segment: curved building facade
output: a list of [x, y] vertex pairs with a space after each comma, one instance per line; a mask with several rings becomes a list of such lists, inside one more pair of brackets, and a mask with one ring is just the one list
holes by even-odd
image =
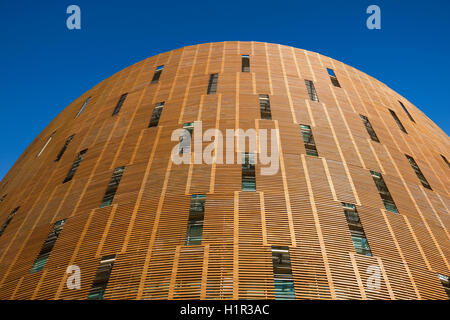
[[406, 99], [375, 79], [345, 64], [319, 54], [282, 45], [254, 42], [223, 42], [190, 46], [157, 55], [124, 69], [94, 87], [65, 108], [27, 148], [0, 184], [0, 299], [448, 299], [450, 263], [449, 139], [447, 135]]

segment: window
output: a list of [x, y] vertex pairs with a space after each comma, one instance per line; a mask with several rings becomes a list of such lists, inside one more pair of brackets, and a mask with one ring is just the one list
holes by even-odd
[[250, 72], [250, 59], [249, 55], [242, 55], [242, 72]]
[[85, 149], [81, 151], [80, 152], [77, 156], [77, 157], [73, 163], [72, 166], [63, 182], [64, 183], [71, 181], [81, 163], [88, 149]]
[[112, 270], [116, 257], [115, 253], [114, 255], [110, 255], [102, 257], [95, 277], [89, 294], [87, 300], [103, 300], [104, 296], [107, 286]]
[[151, 82], [153, 85], [153, 83], [157, 83], [159, 80], [162, 72], [164, 68], [164, 65], [161, 65], [157, 67], [155, 71], [154, 75]]
[[3, 195], [0, 199], [0, 203], [4, 201], [7, 196], [7, 194]]
[[312, 101], [316, 101], [318, 102], [319, 100], [316, 92], [315, 87], [313, 82], [309, 80], [305, 80], [305, 82], [308, 93], [309, 96]]
[[332, 83], [335, 87], [341, 87], [339, 81], [338, 81], [334, 71], [333, 69], [327, 68], [328, 73], [330, 77], [330, 79]]
[[183, 135], [180, 139], [179, 148], [179, 154], [189, 153], [190, 151], [191, 143], [191, 139], [194, 128], [194, 122], [189, 122], [191, 123], [184, 123], [183, 128], [184, 129], [186, 130]]
[[438, 274], [438, 277], [442, 284], [446, 293], [450, 300], [450, 278], [447, 276], [440, 274]]
[[295, 299], [294, 281], [292, 276], [292, 272], [289, 248], [282, 246], [272, 246], [272, 259], [273, 265], [275, 300], [288, 300]]
[[376, 172], [374, 171], [370, 171], [371, 174], [375, 184], [378, 190], [383, 203], [386, 210], [394, 213], [398, 213], [398, 210], [388, 189], [381, 174], [381, 173]]
[[119, 100], [112, 114], [112, 116], [113, 116], [119, 113], [122, 106], [128, 94], [129, 93], [126, 93], [122, 95]]
[[1, 236], [13, 218], [18, 210], [21, 208], [19, 207], [17, 207], [10, 213], [5, 222], [0, 230], [0, 236]]
[[118, 187], [124, 171], [126, 166], [122, 166], [115, 169], [111, 179], [107, 187], [104, 197], [100, 206], [100, 208], [107, 207], [105, 206], [110, 206], [112, 203]]
[[209, 80], [208, 88], [207, 90], [207, 94], [215, 94], [217, 90], [218, 80], [218, 75], [217, 73], [215, 74], [211, 74]]
[[65, 152], [68, 146], [74, 137], [76, 135], [71, 135], [66, 141], [63, 147], [58, 154], [55, 160], [54, 161], [54, 162], [58, 162], [61, 158]]
[[60, 234], [63, 229], [66, 219], [64, 219], [55, 223], [52, 229], [44, 243], [38, 256], [36, 259], [34, 264], [29, 273], [34, 273], [39, 271], [43, 269], [57, 240]]
[[405, 154], [405, 155], [420, 181], [424, 187], [429, 189], [432, 190], [432, 189], [428, 182], [421, 171], [419, 167], [415, 161], [411, 156]]
[[189, 217], [186, 234], [186, 240], [185, 245], [200, 245], [202, 241], [203, 226], [206, 195], [192, 195], [189, 213]]
[[411, 121], [415, 123], [415, 121], [412, 117], [410, 113], [408, 111], [404, 105], [400, 100], [399, 102], [402, 108], [405, 112]]
[[300, 124], [300, 127], [305, 147], [306, 153], [307, 155], [314, 156], [318, 157], [318, 154], [314, 138], [312, 132], [311, 127], [308, 125], [304, 125]]
[[260, 107], [261, 119], [270, 120], [272, 120], [271, 115], [270, 102], [269, 95], [264, 94], [260, 94], [259, 97]]
[[370, 137], [373, 141], [380, 142], [369, 120], [366, 116], [362, 115], [360, 115], [361, 118], [363, 122]]
[[352, 241], [356, 252], [360, 254], [368, 256], [372, 256], [372, 254], [360, 220], [359, 215], [356, 208], [354, 204], [345, 203], [341, 203], [346, 217], [347, 222], [350, 232]]
[[402, 132], [407, 133], [406, 129], [405, 129], [400, 120], [397, 116], [395, 112], [393, 110], [389, 109], [390, 112], [395, 121], [399, 127], [401, 131], [404, 131]]
[[80, 114], [81, 116], [81, 114], [89, 102], [91, 98], [92, 97], [88, 97], [81, 108], [78, 112], [76, 116], [74, 117], [77, 118]]
[[45, 144], [44, 145], [38, 154], [37, 157], [41, 157], [40, 156], [44, 151], [53, 138], [53, 137], [56, 132], [56, 131], [52, 133]]
[[445, 156], [441, 154], [441, 156], [445, 163], [450, 167], [450, 164]]
[[160, 102], [156, 104], [154, 109], [152, 115], [150, 122], [149, 127], [154, 127], [158, 126], [159, 120], [164, 106], [165, 102]]
[[255, 169], [255, 158], [253, 153], [243, 153], [242, 156], [242, 191], [256, 191]]

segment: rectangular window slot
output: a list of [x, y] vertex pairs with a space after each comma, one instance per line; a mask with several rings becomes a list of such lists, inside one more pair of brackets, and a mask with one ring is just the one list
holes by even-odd
[[71, 141], [72, 141], [75, 135], [71, 135], [65, 142], [64, 146], [62, 148], [58, 154], [54, 162], [58, 162], [62, 157]]
[[189, 213], [189, 217], [186, 234], [186, 238], [185, 245], [201, 245], [202, 239], [204, 216], [205, 207], [206, 195], [192, 195], [191, 200]]
[[112, 116], [113, 116], [119, 113], [121, 109], [123, 104], [125, 101], [127, 97], [128, 93], [126, 93], [122, 95], [119, 100], [112, 114]]
[[190, 151], [192, 136], [194, 128], [194, 122], [189, 122], [191, 123], [184, 123], [183, 128], [183, 129], [187, 130], [187, 132], [185, 131], [183, 135], [180, 139], [179, 146], [179, 154], [190, 153]]
[[314, 156], [318, 157], [318, 153], [315, 142], [312, 132], [311, 127], [308, 125], [304, 125], [300, 124], [300, 127], [305, 148], [306, 152], [307, 155]]
[[216, 72], [215, 74], [211, 74], [210, 76], [208, 85], [207, 94], [215, 94], [217, 90], [218, 82], [218, 75]]
[[242, 55], [242, 72], [250, 72], [250, 56], [248, 55]]
[[371, 250], [364, 232], [364, 230], [361, 222], [355, 205], [347, 203], [341, 203], [346, 217], [347, 222], [350, 232], [352, 241], [356, 252], [360, 254], [368, 256], [372, 256]]
[[380, 142], [369, 120], [366, 116], [360, 114], [360, 116], [370, 137], [373, 141]]
[[327, 68], [327, 71], [330, 77], [330, 79], [332, 83], [335, 87], [341, 87], [339, 81], [338, 81], [334, 71], [333, 69]]
[[90, 291], [87, 300], [103, 300], [112, 270], [116, 257], [114, 253], [113, 255], [103, 256], [101, 260], [95, 277]]
[[38, 256], [36, 259], [34, 264], [29, 273], [34, 273], [39, 271], [43, 269], [58, 238], [60, 234], [63, 229], [66, 219], [62, 219], [64, 220], [57, 221], [54, 225], [52, 229], [44, 243]]
[[269, 95], [264, 94], [260, 94], [259, 97], [260, 107], [261, 119], [268, 120], [272, 120], [271, 113], [270, 102]]
[[66, 177], [63, 182], [64, 183], [71, 181], [81, 163], [88, 149], [83, 149], [85, 150], [80, 151], [72, 165]]
[[154, 109], [152, 115], [150, 122], [149, 127], [157, 127], [159, 122], [160, 117], [162, 113], [162, 112], [165, 102], [160, 102], [156, 104]]
[[381, 173], [376, 172], [374, 171], [370, 171], [371, 174], [374, 182], [378, 190], [383, 203], [386, 210], [394, 213], [398, 213], [398, 210], [389, 191], [381, 174]]
[[38, 157], [42, 156], [41, 155], [47, 147], [53, 138], [53, 137], [56, 132], [56, 131], [52, 133], [40, 151], [37, 156]]
[[75, 120], [80, 114], [81, 116], [81, 114], [89, 102], [91, 98], [92, 97], [88, 97], [81, 108], [78, 112], [76, 116], [75, 115]]
[[17, 207], [10, 213], [5, 222], [0, 230], [0, 236], [1, 236], [13, 218], [17, 212], [20, 208], [21, 207]]
[[400, 104], [402, 108], [407, 115], [411, 121], [415, 123], [415, 121], [409, 112], [401, 101], [398, 101]]
[[396, 114], [393, 110], [389, 109], [389, 110], [391, 114], [401, 131], [405, 132], [403, 133], [407, 133], [407, 132], [405, 128], [402, 124], [400, 120], [397, 116]]
[[429, 189], [432, 190], [431, 186], [430, 185], [424, 176], [419, 167], [415, 161], [411, 156], [405, 154], [405, 155], [420, 181], [424, 187]]
[[161, 65], [157, 67], [155, 71], [154, 75], [151, 82], [153, 85], [153, 83], [157, 83], [159, 80], [162, 72], [164, 68], [164, 65]]
[[7, 196], [7, 194], [3, 195], [0, 199], [0, 203], [4, 201]]
[[450, 299], [450, 280], [449, 276], [444, 275], [440, 274], [438, 274], [438, 277], [441, 282], [442, 286], [443, 286], [446, 293], [449, 299]]
[[311, 80], [305, 80], [305, 82], [307, 90], [309, 96], [312, 101], [319, 101], [316, 90], [314, 84]]
[[450, 168], [450, 164], [445, 156], [441, 154], [441, 158], [442, 158], [449, 168]]
[[125, 169], [125, 166], [123, 166], [115, 169], [113, 173], [112, 177], [107, 187], [104, 197], [100, 206], [100, 208], [106, 207], [111, 205], [115, 196], [117, 189], [119, 185]]
[[243, 153], [242, 156], [242, 191], [248, 191], [252, 192], [256, 191], [255, 167], [255, 157], [253, 153]]
[[290, 257], [289, 248], [284, 246], [272, 246], [272, 258], [273, 266], [274, 282], [275, 300], [291, 300], [295, 299], [295, 295], [294, 282], [292, 274], [291, 262]]

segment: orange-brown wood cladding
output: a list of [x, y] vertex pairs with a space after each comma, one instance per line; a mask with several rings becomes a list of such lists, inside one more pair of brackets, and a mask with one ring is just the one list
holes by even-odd
[[[117, 254], [105, 299], [274, 299], [271, 245], [289, 246], [297, 299], [447, 299], [436, 273], [450, 275], [450, 256], [449, 169], [439, 154], [450, 158], [448, 137], [418, 109], [397, 93], [373, 78], [336, 60], [308, 51], [280, 45], [255, 42], [222, 42], [191, 46], [160, 54], [133, 65], [103, 81], [73, 102], [51, 122], [26, 150], [0, 184], [0, 195], [9, 194], [0, 205], [0, 223], [4, 222], [14, 208], [21, 207], [0, 239], [0, 299], [86, 299], [102, 255]], [[241, 192], [241, 169], [239, 164], [175, 165], [170, 160], [172, 130], [194, 120], [202, 120], [204, 129], [275, 128], [280, 129], [281, 169], [273, 176], [260, 175], [257, 164], [256, 192]], [[202, 245], [185, 246], [185, 237], [191, 194], [207, 194]], [[356, 203], [373, 256], [361, 256], [355, 252], [340, 202]], [[65, 218], [67, 222], [43, 270], [33, 274], [29, 272], [53, 223]], [[369, 170], [381, 172], [399, 210], [399, 215], [385, 211]], [[112, 206], [99, 208], [112, 172], [118, 166], [127, 166]], [[306, 155], [298, 124], [311, 125], [320, 158]], [[66, 286], [68, 264], [81, 267], [81, 290], [69, 290]], [[272, 120], [259, 120], [259, 94], [270, 95]], [[88, 152], [71, 182], [62, 182], [78, 152], [87, 148]], [[433, 190], [423, 188], [404, 154], [414, 157]], [[372, 290], [367, 285], [371, 265], [381, 269], [380, 290]], [[163, 100], [165, 104], [158, 127], [147, 128], [155, 105]], [[219, 73], [218, 93], [207, 96], [206, 89], [210, 73]], [[368, 117], [381, 143], [371, 141], [358, 114]], [[320, 102], [309, 101], [304, 79], [314, 81]], [[67, 138], [74, 133], [74, 138], [59, 162], [53, 161]], [[250, 73], [241, 73], [241, 57], [244, 53], [250, 55]], [[122, 93], [129, 93], [119, 114], [110, 116]], [[338, 88], [331, 84], [326, 68], [333, 68], [342, 87]], [[150, 84], [155, 67], [165, 65], [159, 83]], [[408, 133], [401, 132], [387, 109], [394, 109]], [[53, 131], [54, 138], [41, 156], [36, 156]], [[411, 122], [399, 104], [400, 99], [416, 121]], [[89, 96], [91, 101], [79, 117], [74, 117]]]

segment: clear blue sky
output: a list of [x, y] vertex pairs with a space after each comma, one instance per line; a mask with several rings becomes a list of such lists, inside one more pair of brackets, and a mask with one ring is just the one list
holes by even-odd
[[[355, 67], [382, 81], [417, 106], [448, 134], [450, 130], [449, 108], [450, 94], [450, 65], [448, 61], [450, 50], [450, 0], [408, 1], [353, 0], [337, 1], [320, 0], [270, 1], [239, 0], [183, 1], [49, 0], [39, 1], [1, 0], [0, 5], [0, 61], [1, 72], [0, 85], [1, 101], [0, 134], [2, 145], [0, 157], [0, 179], [4, 176], [24, 150], [55, 116], [76, 98], [104, 79], [126, 67], [147, 57], [187, 45], [230, 40], [274, 42], [318, 52]], [[80, 5], [82, 15], [82, 30], [69, 31], [66, 27], [66, 8], [72, 4]], [[366, 25], [366, 8], [373, 3], [381, 7], [381, 30], [367, 30]]]

